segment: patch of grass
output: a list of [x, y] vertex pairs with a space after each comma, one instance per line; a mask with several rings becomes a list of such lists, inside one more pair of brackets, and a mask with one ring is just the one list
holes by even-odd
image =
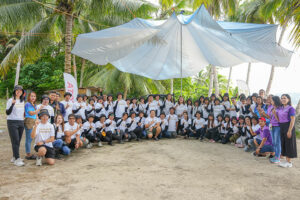
[[6, 104], [6, 99], [0, 99], [0, 114], [5, 114]]
[[300, 130], [296, 130], [296, 137], [300, 139]]

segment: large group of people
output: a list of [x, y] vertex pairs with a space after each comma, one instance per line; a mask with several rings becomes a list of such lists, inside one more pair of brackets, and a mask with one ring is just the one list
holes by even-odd
[[[28, 93], [25, 103], [25, 93], [22, 86], [17, 85], [14, 89], [12, 98], [7, 101], [7, 124], [12, 146], [13, 156], [11, 162], [18, 166], [24, 166], [24, 160], [20, 158], [19, 149], [24, 128], [26, 134], [25, 149], [26, 153], [25, 160], [36, 160], [36, 165], [41, 166], [43, 157], [50, 166], [63, 155], [68, 155], [73, 151], [82, 148], [91, 148], [96, 145], [102, 148], [103, 144], [114, 145], [115, 141], [121, 144], [133, 141], [140, 141], [145, 139], [158, 141], [162, 138], [174, 138], [181, 137], [186, 139], [193, 138], [214, 143], [231, 144], [258, 157], [268, 157], [271, 163], [279, 164], [282, 168], [292, 167], [292, 159], [297, 157], [297, 153], [295, 129], [295, 110], [291, 104], [291, 99], [288, 94], [284, 94], [280, 97], [271, 95], [265, 97], [265, 91], [261, 90], [249, 96], [242, 94], [238, 97], [231, 97], [227, 94], [217, 96], [213, 94], [209, 97], [200, 96], [197, 100], [180, 98], [175, 102], [173, 95], [151, 95], [139, 98], [123, 99], [122, 93], [118, 93], [115, 100], [113, 95], [100, 94], [89, 97], [85, 95], [78, 95], [75, 102], [70, 101], [72, 94], [67, 92], [64, 95], [64, 100], [60, 102], [60, 94], [52, 91], [47, 95], [43, 95], [39, 105], [35, 92]], [[33, 139], [36, 156], [31, 151], [31, 145]]]

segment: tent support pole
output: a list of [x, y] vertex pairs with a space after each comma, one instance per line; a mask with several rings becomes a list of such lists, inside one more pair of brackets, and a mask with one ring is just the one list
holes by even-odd
[[182, 95], [182, 88], [183, 84], [182, 79], [182, 64], [183, 66], [182, 61], [182, 23], [181, 26], [181, 30], [180, 28], [181, 32], [180, 30], [181, 44], [181, 97]]

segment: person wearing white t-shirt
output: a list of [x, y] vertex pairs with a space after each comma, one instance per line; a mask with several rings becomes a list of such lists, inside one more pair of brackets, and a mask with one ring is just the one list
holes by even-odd
[[160, 117], [160, 115], [163, 105], [162, 101], [160, 100], [160, 96], [158, 95], [155, 96], [154, 104], [156, 104], [156, 109], [157, 111], [156, 116], [159, 117]]
[[148, 97], [148, 101], [146, 105], [147, 116], [149, 116], [151, 111], [154, 110], [156, 114], [157, 112], [157, 102], [154, 102], [153, 97], [153, 95], [151, 95]]
[[128, 107], [126, 101], [121, 98], [123, 97], [121, 93], [118, 93], [117, 98], [118, 99], [114, 102], [113, 107], [114, 110], [113, 113], [115, 116], [116, 121], [121, 118], [124, 112], [127, 112]]
[[164, 112], [163, 111], [160, 115], [159, 122], [160, 122], [161, 132], [159, 136], [159, 139], [163, 137], [166, 137], [167, 132], [168, 128], [168, 119], [167, 121], [166, 116]]
[[72, 94], [68, 92], [67, 91], [64, 95], [65, 100], [61, 102], [64, 105], [65, 111], [64, 121], [67, 122], [68, 120], [68, 116], [73, 113], [72, 111], [73, 107], [73, 103], [70, 99], [72, 95]]
[[52, 142], [54, 142], [55, 138], [54, 140], [55, 134], [54, 127], [50, 122], [49, 124], [48, 120], [50, 116], [48, 112], [48, 110], [44, 109], [40, 111], [39, 115], [40, 121], [37, 120], [31, 134], [32, 139], [35, 139], [35, 144], [34, 148], [37, 153], [36, 163], [37, 167], [42, 165], [42, 157], [44, 157], [45, 156], [47, 164], [52, 165], [56, 164], [55, 163], [55, 150], [54, 150]]
[[220, 104], [220, 101], [217, 97], [214, 102], [214, 106], [213, 104], [212, 108], [214, 116], [215, 120], [216, 119], [218, 115], [224, 115], [225, 109], [224, 109], [226, 106]]
[[38, 105], [37, 108], [39, 110], [45, 109], [49, 111], [48, 112], [50, 116], [50, 119], [49, 117], [48, 122], [53, 124], [54, 122], [54, 111], [53, 107], [49, 105], [49, 100], [51, 99], [47, 96], [49, 95], [43, 95], [41, 100], [41, 104]]
[[226, 112], [222, 115], [230, 115], [230, 109], [231, 105], [229, 100], [229, 96], [228, 93], [225, 93], [222, 99], [222, 105], [224, 106], [224, 110]]
[[142, 136], [142, 128], [138, 127], [138, 119], [136, 119], [136, 114], [135, 112], [131, 112], [129, 117], [126, 122], [128, 128], [129, 140], [129, 141], [134, 140], [140, 141], [140, 140]]
[[146, 109], [147, 105], [146, 106], [144, 97], [140, 97], [137, 110], [138, 110], [139, 114], [141, 112], [146, 113]]
[[135, 97], [133, 98], [132, 99], [128, 109], [129, 113], [134, 112], [137, 114], [138, 114], [138, 109], [137, 100]]
[[113, 97], [112, 95], [108, 95], [107, 99], [108, 100], [104, 102], [104, 106], [106, 111], [105, 116], [108, 117], [108, 114], [114, 111], [114, 106], [113, 108], [114, 103], [113, 101]]
[[119, 119], [116, 123], [116, 124], [118, 135], [120, 135], [122, 142], [124, 138], [127, 143], [129, 141], [129, 137], [127, 124], [128, 114], [127, 112], [124, 112], [121, 119]]
[[249, 128], [251, 135], [247, 142], [246, 143], [246, 147], [243, 149], [247, 152], [254, 150], [253, 151], [257, 148], [256, 147], [254, 141], [254, 139], [258, 139], [261, 140], [261, 136], [256, 134], [256, 131], [259, 130], [260, 126], [259, 125], [259, 121], [257, 117], [256, 116], [251, 118], [252, 125], [250, 126], [249, 127]]
[[80, 125], [75, 122], [75, 116], [74, 114], [70, 114], [68, 117], [68, 122], [65, 124], [64, 128], [65, 128], [64, 132], [65, 136], [65, 142], [68, 144], [69, 148], [74, 149], [79, 149], [83, 144], [83, 143], [80, 138], [81, 134], [82, 123]]
[[178, 126], [178, 117], [175, 113], [175, 108], [173, 107], [171, 107], [169, 111], [169, 115], [166, 116], [166, 118], [168, 122], [168, 129], [166, 135], [166, 137], [172, 138], [176, 138], [177, 134], [177, 131], [176, 133]]
[[110, 142], [107, 144], [112, 145], [113, 145], [112, 140], [118, 140], [119, 143], [123, 143], [122, 140], [122, 139], [121, 135], [117, 132], [117, 128], [116, 123], [114, 120], [114, 115], [115, 114], [111, 113], [110, 112], [109, 117], [105, 122], [105, 127], [106, 125], [105, 131], [107, 136], [111, 138]]
[[240, 105], [237, 103], [236, 98], [237, 97], [232, 97], [231, 100], [232, 101], [232, 105], [230, 107], [230, 115], [231, 119], [232, 117], [236, 117], [240, 116], [238, 114], [240, 110]]
[[68, 146], [64, 145], [64, 141], [63, 141], [65, 137], [64, 132], [64, 119], [62, 114], [57, 114], [55, 118], [54, 126], [55, 132], [55, 141], [53, 143], [53, 147], [57, 149], [61, 150], [61, 151], [63, 155], [69, 155], [71, 152], [70, 148]]
[[85, 108], [86, 110], [86, 104], [83, 100], [83, 96], [82, 95], [78, 95], [77, 98], [77, 102], [74, 103], [73, 106], [72, 110], [73, 114], [78, 115], [80, 115], [81, 116], [83, 121], [86, 121]]
[[145, 138], [146, 138], [147, 133], [145, 129], [145, 120], [146, 118], [144, 117], [144, 113], [143, 111], [139, 111], [138, 117], [136, 117], [137, 121], [137, 126], [142, 129], [142, 137]]
[[181, 130], [182, 136], [183, 134], [185, 139], [186, 139], [190, 137], [191, 127], [191, 119], [189, 119], [187, 111], [184, 111], [183, 114], [183, 116], [181, 120], [180, 119], [181, 126]]
[[95, 121], [99, 121], [101, 115], [105, 115], [106, 113], [105, 107], [104, 105], [103, 98], [101, 97], [99, 97], [98, 101], [95, 105], [95, 117], [94, 121], [97, 122]]
[[147, 131], [147, 136], [150, 140], [153, 137], [157, 142], [158, 140], [158, 135], [160, 134], [161, 130], [160, 123], [157, 117], [155, 117], [156, 113], [155, 110], [151, 110], [150, 113], [149, 117], [147, 119], [146, 117], [145, 123], [145, 127]]
[[166, 99], [163, 104], [163, 111], [165, 112], [166, 116], [169, 115], [170, 108], [175, 106], [174, 105], [172, 98], [172, 95], [170, 94], [168, 94]]
[[196, 115], [196, 117], [193, 121], [192, 125], [193, 133], [192, 131], [193, 135], [191, 136], [193, 136], [197, 139], [199, 139], [201, 136], [203, 139], [205, 132], [205, 121], [202, 117], [201, 119], [201, 112], [199, 111], [197, 111], [195, 115]]
[[211, 113], [212, 109], [212, 104], [209, 103], [209, 98], [206, 97], [204, 100], [204, 102], [201, 106], [202, 114], [204, 119], [207, 120], [210, 113]]
[[[96, 131], [96, 126], [94, 122], [95, 115], [88, 115], [88, 119], [83, 125], [83, 130], [82, 137], [84, 137], [88, 139], [88, 143], [86, 147], [89, 148], [91, 148], [93, 146], [92, 143], [97, 142], [99, 147], [102, 147], [102, 144], [98, 137], [97, 138]], [[99, 118], [100, 120], [100, 117]]]
[[7, 126], [9, 134], [13, 152], [13, 156], [11, 160], [11, 162], [15, 164], [17, 166], [23, 166], [24, 164], [23, 160], [20, 158], [19, 151], [20, 144], [22, 136], [24, 129], [24, 115], [25, 111], [24, 96], [23, 98], [24, 92], [22, 86], [16, 85], [13, 92], [13, 97], [8, 100], [7, 103], [6, 108], [7, 122]]
[[201, 114], [202, 110], [201, 106], [198, 100], [194, 102], [194, 105], [192, 111], [192, 119], [196, 119], [196, 113], [199, 112], [200, 112]]

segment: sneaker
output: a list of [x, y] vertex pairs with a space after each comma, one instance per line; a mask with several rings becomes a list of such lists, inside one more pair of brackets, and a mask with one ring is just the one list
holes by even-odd
[[42, 166], [42, 157], [37, 156], [36, 161], [36, 166]]
[[281, 167], [286, 168], [291, 168], [292, 167], [292, 163], [290, 162], [282, 162], [278, 165]]
[[19, 166], [24, 166], [25, 164], [22, 159], [19, 158], [14, 161], [14, 165], [18, 166], [21, 167]]
[[90, 142], [86, 147], [87, 149], [91, 149], [93, 146]]
[[[16, 159], [14, 158], [16, 157], [12, 157], [10, 162], [13, 163], [14, 163]], [[24, 160], [20, 158], [19, 158], [23, 163]]]
[[272, 158], [270, 158], [270, 162], [274, 164], [279, 164], [280, 162], [280, 160], [278, 158], [274, 157]]
[[156, 137], [153, 139], [156, 141], [160, 140]]
[[101, 142], [99, 140], [98, 145], [98, 147], [102, 147], [103, 146]]
[[30, 155], [32, 156], [25, 156], [25, 159], [30, 160], [36, 160], [36, 156], [34, 155]]

